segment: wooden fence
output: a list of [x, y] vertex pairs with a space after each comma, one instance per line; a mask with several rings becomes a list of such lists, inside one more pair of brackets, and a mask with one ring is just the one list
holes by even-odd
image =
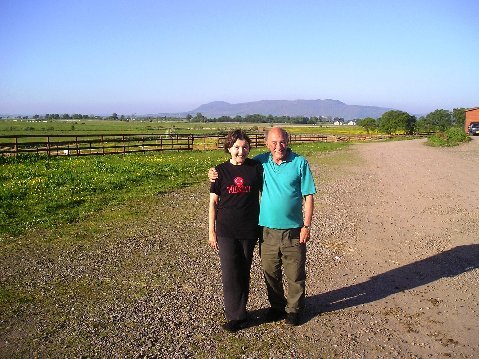
[[[72, 156], [118, 154], [122, 154], [138, 152], [162, 151], [173, 150], [177, 151], [194, 150], [208, 150], [222, 148], [225, 135], [167, 134], [111, 134], [77, 135], [51, 134], [53, 135], [0, 135], [0, 156], [15, 156], [19, 154], [35, 153], [50, 156]], [[356, 135], [344, 136], [291, 134], [289, 143], [318, 142], [340, 142], [378, 140], [393, 137], [386, 135]], [[249, 134], [253, 147], [259, 147], [264, 146], [264, 134]]]
[[76, 135], [72, 136], [62, 135], [47, 135], [43, 136], [35, 135], [18, 135], [0, 136], [0, 155], [13, 155], [29, 153], [44, 154], [51, 156], [68, 156], [97, 155], [142, 152], [172, 150], [193, 150], [194, 135], [182, 135], [178, 134], [166, 135], [136, 134], [99, 134], [97, 135]]

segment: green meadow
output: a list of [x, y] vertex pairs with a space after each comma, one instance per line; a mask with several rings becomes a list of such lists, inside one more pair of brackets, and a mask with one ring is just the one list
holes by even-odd
[[[226, 158], [222, 151], [218, 151], [164, 152], [141, 154], [55, 158], [48, 158], [42, 155], [27, 155], [16, 157], [0, 157], [0, 235], [17, 235], [33, 228], [47, 228], [64, 223], [73, 223], [102, 209], [143, 197], [178, 189], [205, 180], [206, 170]], [[47, 121], [7, 120], [0, 120], [0, 135], [27, 135], [39, 137], [20, 139], [23, 143], [48, 135], [60, 135], [71, 136], [83, 134], [126, 134], [139, 133], [146, 134], [173, 133], [218, 134], [240, 127], [251, 133], [257, 133], [269, 128], [272, 124], [228, 123], [200, 123], [156, 121], [131, 121], [87, 120], [51, 120]], [[285, 126], [290, 133], [301, 134], [333, 133], [342, 134], [349, 131], [350, 134], [359, 133], [361, 128], [354, 126], [331, 126], [327, 127], [299, 125]], [[334, 149], [344, 145], [319, 143], [296, 145], [309, 153]], [[7, 138], [0, 139], [0, 144], [12, 140]]]
[[[206, 181], [207, 169], [227, 159], [226, 154], [220, 150], [209, 151], [161, 152], [138, 154], [74, 157], [48, 157], [40, 155], [30, 155], [14, 157], [0, 157], [0, 238], [14, 237], [32, 229], [43, 228], [50, 228], [63, 224], [73, 223], [97, 214], [105, 208], [112, 208], [134, 202], [197, 183]], [[318, 152], [332, 151], [346, 145], [338, 143], [309, 143], [296, 145], [292, 148], [308, 157]], [[265, 147], [252, 150], [251, 157], [265, 149]]]
[[181, 133], [206, 134], [216, 134], [220, 132], [228, 131], [229, 129], [241, 127], [251, 131], [257, 131], [259, 126], [254, 124], [222, 123], [192, 123], [184, 121], [149, 121], [145, 120], [141, 121], [123, 121], [85, 119], [83, 120], [53, 120], [43, 121], [21, 120], [0, 120], [0, 134], [5, 135], [36, 135], [59, 134], [71, 135], [92, 134], [129, 134], [133, 133], [150, 134]]
[[[130, 121], [97, 120], [89, 119], [82, 120], [54, 120], [42, 121], [20, 120], [0, 120], [0, 135], [39, 135], [58, 134], [73, 135], [102, 133], [105, 134], [124, 134], [139, 133], [146, 134], [150, 133], [154, 134], [175, 133], [210, 134], [214, 134], [223, 133], [229, 130], [240, 127], [250, 132], [256, 132], [266, 130], [273, 125], [283, 125], [281, 124], [259, 123], [200, 123], [180, 121]], [[333, 135], [337, 134], [344, 135], [365, 134], [366, 132], [361, 126], [339, 126], [322, 124], [312, 125], [297, 125], [285, 124], [283, 127], [293, 134], [328, 134]]]

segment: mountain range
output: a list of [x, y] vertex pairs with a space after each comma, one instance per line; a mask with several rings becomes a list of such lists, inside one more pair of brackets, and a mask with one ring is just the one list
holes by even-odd
[[204, 104], [193, 110], [187, 111], [184, 115], [190, 114], [194, 116], [199, 113], [209, 118], [217, 118], [223, 116], [234, 117], [238, 115], [242, 116], [255, 114], [279, 116], [303, 116], [310, 117], [314, 116], [333, 117], [343, 118], [345, 120], [359, 119], [369, 117], [378, 118], [384, 113], [393, 109], [373, 106], [348, 105], [338, 100], [326, 99], [325, 100], [318, 99], [314, 100], [265, 100], [233, 104], [222, 101], [216, 101]]

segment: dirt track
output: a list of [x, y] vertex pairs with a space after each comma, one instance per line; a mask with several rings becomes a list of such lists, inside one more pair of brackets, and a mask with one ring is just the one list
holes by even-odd
[[[453, 148], [433, 148], [425, 146], [422, 140], [354, 145], [351, 155], [359, 154], [360, 165], [350, 167], [340, 175], [326, 174], [340, 179], [343, 186], [338, 187], [336, 181], [323, 183], [317, 203], [316, 223], [319, 228], [316, 238], [310, 245], [309, 264], [310, 271], [308, 294], [309, 321], [300, 328], [306, 334], [324, 336], [340, 357], [479, 357], [479, 237], [477, 227], [479, 216], [479, 139], [474, 139], [472, 143]], [[341, 223], [338, 229], [329, 231], [335, 220]], [[321, 264], [314, 259], [324, 256], [324, 252], [329, 254]]]

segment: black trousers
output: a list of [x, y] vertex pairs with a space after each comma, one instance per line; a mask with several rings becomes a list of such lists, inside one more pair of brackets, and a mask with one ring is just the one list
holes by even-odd
[[227, 320], [242, 320], [247, 318], [246, 306], [249, 294], [250, 276], [250, 272], [253, 256], [254, 248], [256, 244], [257, 240], [253, 239], [247, 240], [242, 240], [219, 236], [218, 239], [219, 252], [222, 275], [225, 315]]

